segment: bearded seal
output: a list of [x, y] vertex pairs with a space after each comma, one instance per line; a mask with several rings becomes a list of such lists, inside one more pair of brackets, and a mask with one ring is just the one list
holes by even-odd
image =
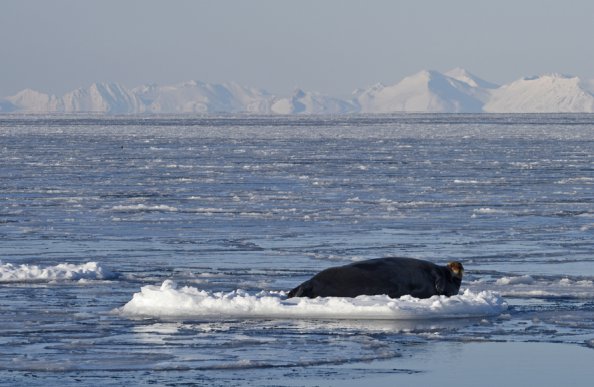
[[429, 298], [436, 295], [452, 296], [458, 294], [464, 272], [464, 268], [460, 262], [451, 262], [444, 266], [439, 266], [431, 262], [412, 258], [392, 257], [387, 257], [357, 262], [342, 266], [325, 269], [293, 289], [288, 294], [288, 298], [297, 297], [306, 297], [310, 298], [323, 297], [355, 297], [361, 295], [387, 295], [392, 298], [398, 298], [405, 295], [409, 295], [418, 298]]

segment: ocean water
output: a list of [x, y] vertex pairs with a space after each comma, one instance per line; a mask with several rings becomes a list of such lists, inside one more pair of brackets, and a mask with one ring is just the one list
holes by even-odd
[[[518, 364], [531, 355], [543, 361], [519, 374], [532, 382], [554, 382], [542, 372], [564, 363], [557, 375], [570, 376], [574, 385], [589, 385], [592, 374], [576, 360], [594, 359], [594, 115], [413, 115], [333, 117], [178, 117], [6, 116], [0, 119], [0, 384], [13, 385], [358, 385], [372, 379], [378, 386], [433, 381], [457, 365], [465, 374]], [[285, 292], [325, 267], [385, 256], [409, 256], [437, 262], [462, 261], [467, 271], [458, 297], [392, 300], [381, 296], [352, 299], [286, 300]], [[508, 375], [470, 379], [499, 384]]]

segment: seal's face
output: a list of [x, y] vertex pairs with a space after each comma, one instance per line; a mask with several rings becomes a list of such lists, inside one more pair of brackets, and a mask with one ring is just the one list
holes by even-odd
[[464, 272], [464, 270], [463, 266], [460, 262], [454, 261], [455, 262], [450, 262], [446, 265], [450, 270], [452, 272], [453, 276], [460, 279], [461, 280], [463, 276]]

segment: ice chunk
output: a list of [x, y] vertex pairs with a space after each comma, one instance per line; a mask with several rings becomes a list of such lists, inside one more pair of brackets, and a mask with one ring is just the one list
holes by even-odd
[[498, 285], [518, 285], [520, 284], [529, 285], [534, 283], [534, 278], [528, 275], [522, 275], [524, 276], [508, 277], [503, 277], [497, 280], [496, 283]]
[[105, 280], [117, 278], [117, 274], [103, 267], [96, 262], [89, 262], [82, 264], [76, 264], [62, 263], [54, 266], [42, 267], [34, 265], [27, 265], [25, 264], [17, 266], [9, 263], [0, 263], [0, 283], [13, 282], [44, 282], [66, 280]]

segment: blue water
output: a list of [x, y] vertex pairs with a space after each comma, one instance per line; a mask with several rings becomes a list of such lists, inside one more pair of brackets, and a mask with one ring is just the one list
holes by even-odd
[[[422, 354], [436, 344], [476, 342], [547, 342], [594, 348], [594, 115], [399, 115], [391, 116], [319, 117], [121, 118], [8, 116], [0, 119], [0, 258], [3, 264], [48, 266], [97, 262], [118, 275], [104, 280], [25, 280], [0, 283], [0, 380], [12, 385], [104, 385], [141, 384], [266, 385], [331, 383], [365, 378], [377, 372], [397, 382], [400, 375], [423, 374]], [[500, 291], [511, 307], [501, 316], [472, 319], [404, 321], [365, 321], [190, 319], [125, 318], [116, 312], [144, 285], [160, 285], [165, 279], [210, 291], [287, 290], [325, 267], [389, 255], [411, 256], [441, 263], [460, 259], [468, 270], [462, 288]], [[389, 370], [373, 365], [390, 360]]]

